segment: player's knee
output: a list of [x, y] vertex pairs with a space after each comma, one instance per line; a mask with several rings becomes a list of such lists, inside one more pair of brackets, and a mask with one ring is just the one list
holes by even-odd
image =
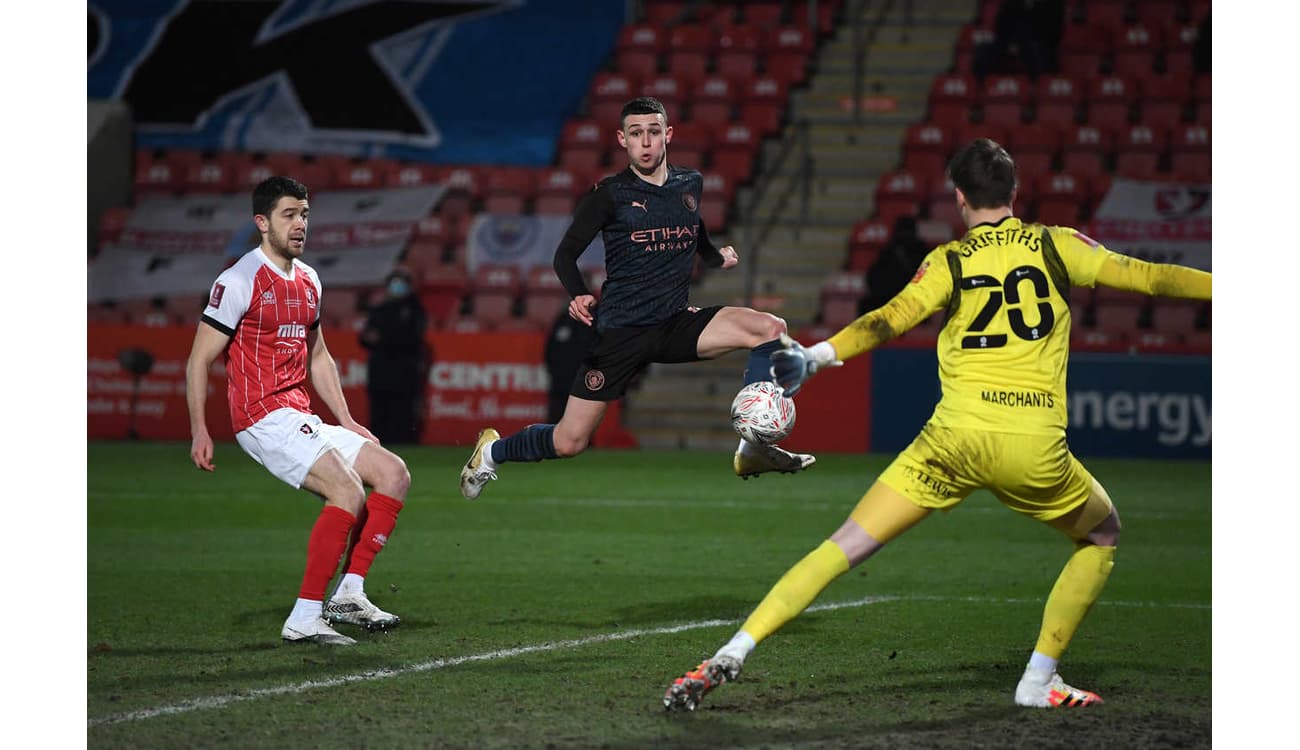
[[761, 343], [779, 338], [782, 334], [787, 333], [787, 325], [785, 320], [777, 316], [770, 313], [760, 313], [760, 330], [759, 335]]
[[366, 497], [364, 486], [355, 472], [349, 472], [349, 479], [339, 482], [336, 486], [331, 488], [325, 496], [327, 504], [335, 505], [355, 515], [359, 514], [365, 503]]
[[385, 465], [381, 483], [375, 487], [384, 494], [400, 500], [404, 499], [410, 487], [411, 476], [405, 463], [400, 457], [393, 455], [391, 460]]
[[561, 434], [558, 430], [553, 433], [552, 437], [555, 450], [557, 456], [563, 458], [571, 457], [577, 455], [586, 449], [589, 443], [589, 438], [584, 435], [575, 435]]
[[1087, 534], [1086, 540], [1098, 546], [1113, 547], [1118, 546], [1122, 526], [1117, 511], [1113, 510], [1111, 514]]

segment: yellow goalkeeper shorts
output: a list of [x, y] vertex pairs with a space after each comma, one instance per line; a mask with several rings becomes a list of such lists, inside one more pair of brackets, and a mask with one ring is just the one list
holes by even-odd
[[1076, 509], [1094, 495], [1096, 499], [1072, 526], [1088, 530], [1108, 516], [1113, 506], [1104, 490], [1069, 450], [1064, 436], [1000, 433], [950, 428], [928, 423], [915, 439], [882, 473], [878, 480], [921, 507], [948, 511], [977, 489], [988, 489], [1007, 507], [1043, 522], [1050, 522]]

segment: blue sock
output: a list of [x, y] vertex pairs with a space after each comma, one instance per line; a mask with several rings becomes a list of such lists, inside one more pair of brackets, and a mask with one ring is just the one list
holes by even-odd
[[555, 428], [554, 424], [533, 424], [510, 436], [496, 441], [491, 446], [492, 460], [497, 463], [512, 462], [534, 462], [557, 457], [552, 436]]
[[745, 372], [745, 385], [757, 382], [771, 380], [770, 364], [770, 355], [781, 347], [780, 339], [773, 339], [757, 346], [752, 349]]

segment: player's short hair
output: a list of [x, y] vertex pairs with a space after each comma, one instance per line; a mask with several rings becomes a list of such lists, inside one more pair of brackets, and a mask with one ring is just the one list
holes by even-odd
[[668, 119], [666, 108], [659, 99], [652, 97], [644, 96], [627, 101], [622, 108], [620, 116], [620, 128], [622, 128], [625, 120], [629, 115], [635, 115], [658, 114], [663, 116], [665, 124]]
[[956, 188], [961, 190], [971, 208], [980, 209], [1010, 206], [1014, 192], [1018, 184], [1015, 163], [1005, 148], [990, 139], [980, 138], [959, 149], [949, 162], [947, 173]]
[[287, 196], [300, 200], [308, 200], [308, 190], [305, 185], [287, 176], [273, 176], [259, 183], [254, 189], [252, 195], [252, 207], [254, 215], [269, 216], [280, 198]]

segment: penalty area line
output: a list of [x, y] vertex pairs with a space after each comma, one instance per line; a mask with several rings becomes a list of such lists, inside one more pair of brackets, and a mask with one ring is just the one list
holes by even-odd
[[[654, 628], [637, 629], [605, 633], [592, 636], [503, 649], [469, 655], [432, 660], [396, 668], [372, 670], [330, 678], [192, 699], [157, 707], [89, 718], [88, 727], [136, 721], [203, 710], [220, 709], [230, 705], [262, 698], [297, 694], [315, 690], [439, 670], [470, 663], [503, 660], [527, 655], [580, 648], [592, 645], [633, 639], [639, 637], [672, 634], [705, 628], [739, 624], [742, 619], [710, 619]], [[811, 605], [804, 612], [831, 611], [901, 601], [965, 602], [999, 604], [1042, 604], [1043, 600], [1026, 598], [968, 597], [910, 595], [906, 596], [880, 595], [839, 602]], [[1192, 604], [1110, 601], [1103, 600], [1096, 603], [1123, 606], [1211, 609], [1209, 604]]]

